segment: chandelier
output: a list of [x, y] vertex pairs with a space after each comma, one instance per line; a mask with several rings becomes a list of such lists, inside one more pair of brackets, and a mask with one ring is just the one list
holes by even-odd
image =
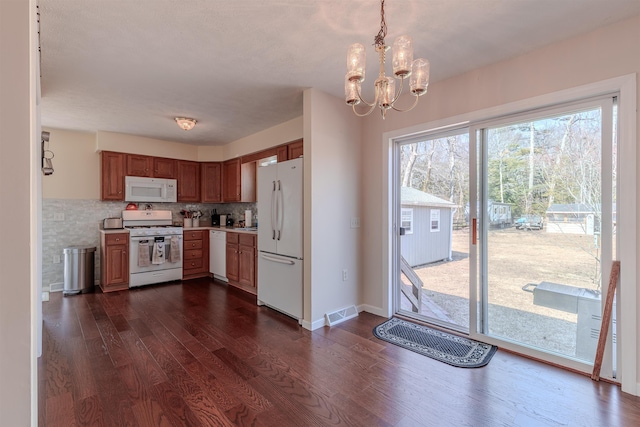
[[[361, 84], [365, 78], [366, 56], [364, 46], [358, 42], [349, 47], [347, 55], [347, 73], [345, 77], [345, 99], [347, 104], [352, 106], [354, 113], [361, 117], [371, 114], [376, 106], [380, 108], [381, 114], [384, 120], [387, 110], [391, 109], [402, 112], [410, 111], [418, 104], [418, 97], [426, 93], [429, 81], [430, 65], [428, 61], [421, 58], [413, 60], [412, 38], [407, 35], [400, 36], [393, 43], [392, 55], [393, 77], [386, 77], [385, 72], [386, 53], [389, 49], [384, 40], [387, 33], [387, 28], [385, 20], [384, 5], [385, 0], [381, 0], [381, 23], [379, 32], [374, 38], [374, 45], [379, 57], [380, 68], [378, 78], [374, 81], [375, 97], [372, 103], [365, 101], [361, 94]], [[402, 109], [395, 106], [396, 102], [402, 93], [407, 78], [409, 78], [409, 88], [411, 93], [415, 98], [412, 106]], [[355, 107], [361, 103], [369, 107], [363, 112], [359, 112]], [[395, 87], [396, 79], [401, 80], [397, 93]]]

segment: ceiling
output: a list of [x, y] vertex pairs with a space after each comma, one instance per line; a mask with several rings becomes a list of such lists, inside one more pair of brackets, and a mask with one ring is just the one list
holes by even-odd
[[[372, 44], [380, 26], [380, 4], [375, 0], [64, 0], [39, 0], [41, 62], [42, 124], [46, 127], [95, 132], [99, 130], [124, 133], [197, 145], [223, 145], [302, 115], [303, 90], [314, 87], [343, 99], [346, 52], [350, 44], [360, 42], [367, 47], [368, 77], [362, 89], [370, 87], [377, 72], [377, 60]], [[400, 34], [410, 34], [414, 40], [415, 57], [425, 57], [431, 62], [431, 83], [553, 43], [632, 16], [640, 14], [640, 0], [385, 0], [388, 45]], [[175, 116], [193, 117], [199, 121], [192, 131], [182, 131], [173, 120]], [[344, 114], [352, 114], [346, 105]]]

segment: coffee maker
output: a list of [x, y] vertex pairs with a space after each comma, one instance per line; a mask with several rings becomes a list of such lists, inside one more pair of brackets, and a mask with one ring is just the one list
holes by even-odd
[[214, 209], [212, 213], [212, 226], [220, 226], [220, 215], [218, 214], [216, 209]]

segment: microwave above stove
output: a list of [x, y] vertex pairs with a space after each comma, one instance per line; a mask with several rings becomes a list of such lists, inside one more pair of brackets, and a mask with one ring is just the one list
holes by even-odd
[[177, 179], [154, 178], [127, 176], [125, 178], [125, 201], [132, 202], [177, 202]]

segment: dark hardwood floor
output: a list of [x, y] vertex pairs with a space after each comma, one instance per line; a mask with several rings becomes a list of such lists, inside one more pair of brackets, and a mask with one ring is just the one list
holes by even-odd
[[205, 278], [177, 284], [166, 284], [107, 294], [97, 293], [68, 297], [55, 292], [44, 306], [44, 344], [39, 366], [39, 426], [219, 426], [242, 425], [269, 426], [528, 426], [640, 426], [640, 399], [621, 392], [619, 387], [500, 351], [485, 368], [473, 369], [455, 368], [373, 338], [372, 328], [385, 319], [365, 313], [339, 325], [310, 332], [300, 327], [295, 321], [268, 308], [255, 306], [255, 297]]

